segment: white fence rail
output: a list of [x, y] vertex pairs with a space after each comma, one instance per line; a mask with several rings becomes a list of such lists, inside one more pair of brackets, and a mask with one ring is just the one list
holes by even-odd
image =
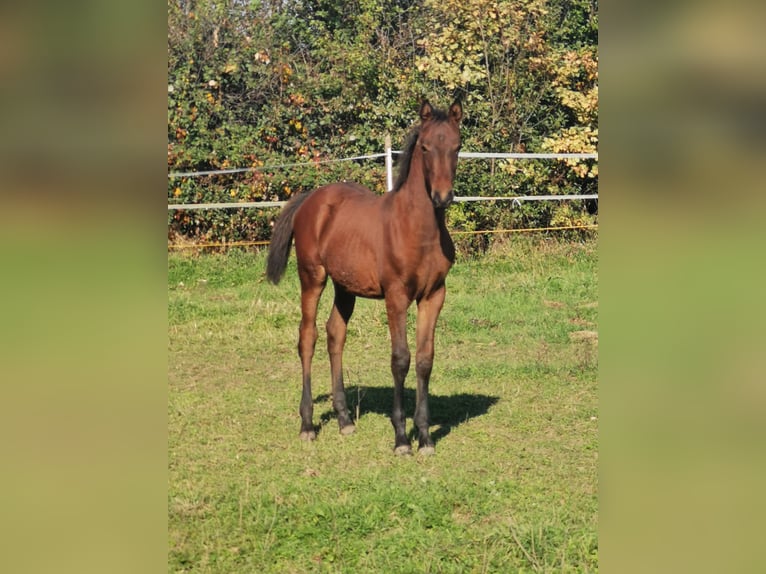
[[[403, 152], [390, 149], [390, 139], [387, 135], [385, 143], [386, 152], [345, 158], [321, 160], [309, 162], [268, 165], [254, 167], [188, 172], [176, 172], [168, 174], [169, 179], [198, 177], [270, 170], [293, 167], [354, 161], [385, 157], [387, 190], [391, 191], [393, 187], [393, 167], [392, 154], [399, 154]], [[598, 153], [506, 153], [484, 152], [459, 152], [460, 159], [555, 159], [559, 160], [574, 159], [598, 159]], [[524, 201], [555, 201], [589, 199], [598, 199], [597, 193], [590, 195], [558, 195], [536, 196], [488, 197], [455, 197], [455, 202], [500, 201], [511, 201], [513, 206], [518, 206]], [[222, 209], [282, 207], [286, 201], [259, 201], [254, 202], [205, 203], [199, 204], [168, 204], [168, 210], [199, 210]]]
[[[488, 197], [469, 196], [461, 197], [456, 196], [453, 201], [457, 202], [502, 201], [511, 201], [513, 205], [518, 206], [525, 201], [557, 201], [591, 199], [598, 199], [598, 194], [589, 194], [585, 195], [566, 195], [532, 196]], [[196, 204], [168, 204], [168, 210], [201, 210], [224, 209], [257, 208], [263, 208], [280, 207], [285, 205], [286, 201], [261, 201], [257, 202], [202, 203]]]

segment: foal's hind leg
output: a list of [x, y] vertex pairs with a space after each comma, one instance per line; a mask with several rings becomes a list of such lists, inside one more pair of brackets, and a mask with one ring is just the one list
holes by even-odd
[[342, 355], [346, 337], [348, 322], [353, 312], [356, 298], [335, 282], [335, 293], [334, 304], [329, 318], [326, 325], [327, 335], [327, 344], [331, 367], [332, 393], [332, 403], [337, 414], [340, 432], [345, 435], [353, 433], [355, 428], [348, 411], [342, 371]]
[[311, 386], [311, 367], [317, 336], [316, 319], [318, 303], [326, 283], [326, 273], [322, 267], [298, 269], [301, 283], [301, 306], [302, 316], [299, 331], [299, 337], [298, 350], [302, 366], [302, 396], [300, 404], [301, 427], [300, 438], [304, 440], [313, 440], [317, 437], [313, 424], [313, 400]]

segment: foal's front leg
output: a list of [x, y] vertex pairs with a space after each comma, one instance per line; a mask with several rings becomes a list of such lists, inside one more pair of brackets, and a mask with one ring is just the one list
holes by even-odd
[[432, 369], [434, 352], [434, 337], [436, 322], [444, 302], [447, 289], [443, 286], [441, 288], [419, 301], [418, 306], [416, 334], [417, 341], [416, 358], [417, 392], [414, 422], [419, 434], [419, 454], [429, 455], [435, 453], [435, 445], [429, 433], [429, 408], [428, 404], [429, 384]]
[[392, 348], [391, 367], [394, 383], [393, 404], [391, 420], [395, 433], [395, 442], [394, 451], [396, 455], [411, 454], [411, 444], [406, 434], [405, 415], [403, 402], [404, 382], [410, 366], [410, 353], [407, 342], [406, 326], [407, 312], [410, 302], [406, 297], [395, 297], [389, 294], [386, 298], [386, 305]]

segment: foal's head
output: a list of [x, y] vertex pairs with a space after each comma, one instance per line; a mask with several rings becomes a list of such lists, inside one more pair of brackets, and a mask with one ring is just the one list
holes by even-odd
[[451, 105], [447, 113], [435, 109], [425, 100], [421, 103], [420, 113], [421, 123], [417, 144], [422, 152], [426, 188], [435, 208], [446, 208], [454, 200], [453, 185], [461, 142], [459, 126], [463, 113], [461, 104], [457, 101]]

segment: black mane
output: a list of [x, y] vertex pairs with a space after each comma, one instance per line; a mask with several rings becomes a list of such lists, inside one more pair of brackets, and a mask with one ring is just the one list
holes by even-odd
[[[397, 178], [392, 191], [396, 192], [401, 188], [408, 178], [412, 156], [420, 131], [420, 123], [409, 132], [402, 153], [397, 160], [398, 171]], [[431, 117], [432, 121], [441, 122], [447, 121], [448, 117], [447, 113], [439, 109], [433, 108]]]
[[397, 159], [398, 172], [396, 181], [392, 191], [396, 192], [401, 188], [408, 178], [410, 165], [413, 153], [420, 131], [420, 127], [419, 125], [412, 129], [408, 136], [401, 155]]

